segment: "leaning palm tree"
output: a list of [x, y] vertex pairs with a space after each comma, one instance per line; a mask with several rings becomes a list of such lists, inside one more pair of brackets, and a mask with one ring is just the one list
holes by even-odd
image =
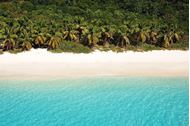
[[32, 48], [32, 44], [28, 41], [24, 41], [22, 45], [22, 49], [23, 51], [26, 50], [27, 51], [31, 49]]
[[61, 40], [59, 37], [51, 37], [49, 41], [48, 42], [48, 49], [51, 50], [59, 48]]
[[77, 26], [76, 30], [77, 32], [78, 38], [78, 42], [81, 42], [82, 36], [84, 29], [84, 28], [78, 25]]
[[35, 45], [37, 45], [40, 49], [45, 43], [46, 39], [42, 33], [38, 35], [34, 41]]
[[167, 48], [171, 45], [170, 44], [169, 38], [166, 34], [163, 36], [162, 47]]
[[48, 37], [47, 38], [48, 50], [51, 50], [59, 48], [60, 44], [60, 42], [64, 39], [62, 37], [62, 33], [60, 32], [53, 32], [53, 35], [49, 34], [47, 35]]
[[13, 39], [9, 37], [7, 37], [3, 42], [3, 47], [4, 51], [13, 50], [16, 43], [15, 43], [14, 39]]
[[2, 44], [4, 51], [13, 50], [16, 44], [15, 39], [16, 39], [19, 37], [15, 34], [11, 34], [11, 31], [7, 28], [5, 28], [4, 33], [4, 34], [3, 38], [0, 38], [4, 40], [3, 41], [2, 43], [4, 44]]
[[65, 40], [72, 41], [76, 41], [77, 40], [76, 33], [69, 28], [67, 30], [63, 32], [63, 39]]
[[174, 43], [179, 42], [180, 38], [180, 37], [175, 31], [174, 34], [173, 39]]
[[122, 42], [123, 42], [125, 47], [128, 45], [130, 45], [130, 41], [127, 33], [126, 34], [122, 36]]
[[157, 32], [153, 31], [151, 31], [149, 35], [150, 37], [150, 43], [155, 45], [156, 43], [157, 45], [158, 40], [157, 39], [158, 35]]
[[108, 28], [104, 29], [103, 27], [101, 34], [99, 44], [105, 46], [109, 46], [109, 45], [111, 41], [111, 37], [112, 39], [110, 32], [109, 34], [109, 29]]
[[97, 36], [94, 32], [92, 28], [90, 28], [88, 33], [85, 34], [83, 39], [82, 44], [86, 45], [90, 47], [98, 46], [97, 45], [98, 41], [99, 41]]
[[139, 41], [143, 43], [145, 43], [147, 39], [146, 36], [145, 32], [144, 31], [140, 31], [139, 34]]
[[22, 49], [23, 51], [27, 51], [31, 49], [32, 48], [31, 39], [30, 39], [28, 34], [26, 30], [23, 31], [24, 37], [23, 39], [19, 39], [22, 41]]
[[172, 44], [178, 42], [180, 40], [179, 35], [175, 32], [170, 31], [168, 34], [168, 36], [170, 44]]
[[121, 47], [125, 47], [130, 44], [130, 42], [127, 34], [121, 34], [123, 33], [119, 30], [117, 31], [113, 34], [113, 40], [112, 41], [114, 45]]

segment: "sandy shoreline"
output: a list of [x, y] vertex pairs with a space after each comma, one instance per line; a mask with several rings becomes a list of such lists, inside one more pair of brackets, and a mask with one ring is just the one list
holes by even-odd
[[34, 50], [34, 49], [30, 51], [17, 54], [12, 54], [6, 53], [0, 56], [0, 79], [4, 79], [7, 78], [11, 79], [18, 78], [28, 79], [41, 78], [59, 78], [70, 77], [93, 76], [188, 76], [188, 55], [189, 51], [161, 51], [139, 52], [133, 52], [131, 51], [122, 53], [106, 52], [101, 52], [97, 51], [89, 54], [79, 54], [65, 53], [55, 54], [42, 49]]

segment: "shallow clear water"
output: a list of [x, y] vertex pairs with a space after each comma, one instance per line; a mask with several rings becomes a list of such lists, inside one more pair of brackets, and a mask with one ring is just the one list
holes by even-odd
[[100, 78], [91, 78], [69, 79], [45, 81], [38, 81], [0, 80], [0, 126], [188, 126], [188, 78], [182, 77], [160, 78], [142, 78], [144, 77], [138, 78], [110, 77]]

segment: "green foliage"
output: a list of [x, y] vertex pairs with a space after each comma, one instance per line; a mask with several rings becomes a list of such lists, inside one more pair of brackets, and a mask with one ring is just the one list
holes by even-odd
[[[28, 50], [32, 48], [48, 48], [48, 50], [82, 52], [90, 52], [92, 48], [97, 48], [101, 50], [108, 50], [112, 49], [118, 51], [133, 49], [145, 50], [158, 48], [165, 49], [181, 49], [179, 48], [188, 49], [187, 38], [183, 36], [188, 34], [188, 0], [177, 1], [161, 0], [162, 1], [144, 0], [95, 0], [21, 0], [14, 0], [12, 1], [2, 1], [0, 4], [0, 47], [5, 51], [13, 50], [17, 49]], [[180, 41], [187, 41], [184, 43]]]
[[92, 50], [89, 48], [82, 45], [81, 44], [69, 41], [64, 41], [60, 43], [60, 47], [56, 50], [52, 51], [55, 52], [57, 51], [58, 52], [66, 52], [81, 53], [90, 53]]

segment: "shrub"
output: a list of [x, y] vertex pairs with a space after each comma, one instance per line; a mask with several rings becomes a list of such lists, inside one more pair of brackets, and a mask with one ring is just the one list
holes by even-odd
[[56, 50], [52, 51], [55, 52], [67, 52], [82, 53], [90, 53], [92, 50], [89, 48], [78, 43], [70, 41], [64, 41], [60, 43], [60, 47]]

